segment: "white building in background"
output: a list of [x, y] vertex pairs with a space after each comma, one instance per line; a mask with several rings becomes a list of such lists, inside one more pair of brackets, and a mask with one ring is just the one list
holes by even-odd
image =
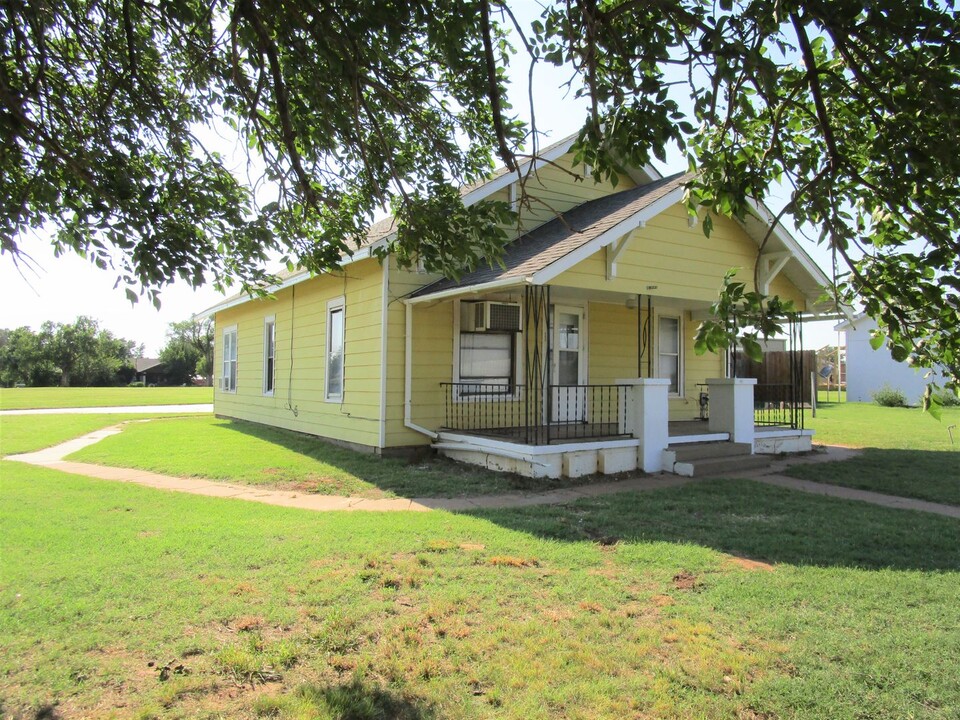
[[875, 351], [870, 344], [871, 332], [878, 327], [876, 321], [864, 315], [859, 315], [855, 318], [839, 323], [834, 329], [838, 332], [844, 332], [846, 336], [846, 380], [847, 402], [872, 402], [872, 394], [885, 386], [902, 391], [908, 403], [918, 403], [929, 382], [943, 383], [941, 375], [935, 372], [928, 376], [929, 369], [917, 369], [904, 362], [899, 362], [893, 359], [886, 345]]

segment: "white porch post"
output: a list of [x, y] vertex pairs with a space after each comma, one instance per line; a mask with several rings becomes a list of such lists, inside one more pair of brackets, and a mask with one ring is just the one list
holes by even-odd
[[709, 432], [724, 432], [729, 433], [731, 441], [738, 443], [749, 443], [753, 453], [754, 433], [754, 386], [758, 381], [754, 378], [715, 378], [707, 380], [709, 396]]
[[627, 403], [623, 433], [631, 435], [639, 440], [637, 463], [639, 468], [645, 472], [660, 472], [663, 468], [662, 452], [668, 448], [668, 392], [670, 381], [664, 378], [633, 378], [615, 381], [617, 384], [627, 386]]

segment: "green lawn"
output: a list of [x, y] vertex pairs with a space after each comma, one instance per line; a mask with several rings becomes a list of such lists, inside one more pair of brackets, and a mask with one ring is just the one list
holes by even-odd
[[[960, 407], [944, 408], [940, 422], [916, 408], [889, 408], [867, 403], [844, 403], [820, 406], [816, 418], [806, 417], [807, 427], [816, 430], [815, 443], [865, 448], [864, 455], [856, 460], [792, 467], [787, 474], [805, 479], [950, 504], [960, 505]], [[951, 425], [958, 426], [953, 428], [954, 444], [951, 444], [948, 429]]]
[[854, 460], [810, 465], [798, 465], [788, 469], [787, 474], [803, 479], [948, 504], [960, 505], [960, 451], [926, 451], [867, 448], [862, 456]]
[[20, 415], [0, 416], [0, 456], [30, 452], [52, 446], [97, 430], [129, 420], [149, 418], [157, 416], [138, 414], [51, 414], [49, 415]]
[[[941, 420], [937, 421], [931, 415], [916, 408], [889, 408], [870, 403], [821, 404], [814, 419], [807, 410], [805, 418], [805, 426], [816, 431], [814, 442], [820, 444], [893, 449], [960, 451], [960, 407], [944, 408]], [[958, 425], [953, 430], [954, 444], [951, 445], [948, 429], [950, 425]]]
[[0, 410], [46, 408], [62, 408], [114, 406], [190, 404], [205, 404], [213, 402], [213, 387], [167, 387], [145, 388], [112, 387], [96, 388], [71, 388], [45, 387], [43, 388], [0, 388]]
[[389, 459], [347, 450], [306, 435], [246, 422], [201, 416], [163, 420], [129, 426], [120, 434], [106, 439], [71, 456], [72, 460], [122, 467], [132, 467], [182, 477], [197, 477], [325, 494], [370, 497], [447, 497], [552, 488], [565, 484], [555, 480], [525, 478], [486, 471], [439, 458]]
[[744, 481], [709, 482], [655, 493], [616, 496], [556, 507], [476, 513], [321, 514], [86, 479], [4, 461], [0, 509], [3, 549], [0, 589], [0, 717], [275, 718], [956, 718], [960, 710], [960, 523], [948, 519], [789, 492]]

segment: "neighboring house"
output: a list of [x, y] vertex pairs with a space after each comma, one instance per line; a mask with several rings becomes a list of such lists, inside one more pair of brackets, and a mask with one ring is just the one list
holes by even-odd
[[[699, 421], [701, 383], [725, 377], [726, 357], [693, 352], [694, 332], [715, 298], [728, 268], [743, 267], [743, 280], [751, 282], [758, 247], [767, 235], [772, 216], [760, 203], [744, 223], [717, 217], [709, 239], [683, 206], [685, 175], [662, 176], [649, 166], [623, 175], [618, 185], [577, 180], [570, 171], [572, 137], [545, 150], [527, 184], [532, 207], [520, 209], [522, 233], [506, 250], [503, 267], [483, 267], [455, 281], [399, 267], [393, 257], [381, 265], [370, 253], [390, 239], [394, 228], [392, 218], [373, 225], [363, 246], [344, 262], [343, 271], [312, 277], [304, 271], [286, 275], [268, 299], [229, 298], [201, 314], [216, 317], [215, 413], [291, 429], [382, 453], [426, 444], [459, 459], [532, 475], [671, 469], [671, 459], [663, 451], [684, 439], [731, 439], [754, 443], [752, 405], [743, 412], [753, 381], [712, 383], [709, 428]], [[792, 300], [809, 315], [828, 280], [785, 230], [777, 227], [765, 241], [760, 276], [763, 290]], [[503, 172], [463, 193], [467, 205], [485, 198], [515, 201], [517, 176]], [[798, 447], [809, 447], [810, 433], [795, 426], [766, 431], [792, 437]]]
[[854, 402], [871, 402], [873, 394], [885, 386], [901, 391], [909, 403], [918, 403], [930, 382], [943, 383], [943, 376], [939, 373], [913, 367], [904, 362], [899, 362], [893, 359], [886, 345], [875, 351], [870, 344], [871, 333], [879, 327], [875, 320], [864, 315], [859, 315], [853, 319], [839, 323], [834, 329], [846, 335], [846, 400]]
[[166, 379], [166, 366], [157, 358], [141, 358], [135, 358], [136, 381], [144, 383], [145, 386], [154, 385], [160, 385], [164, 383]]

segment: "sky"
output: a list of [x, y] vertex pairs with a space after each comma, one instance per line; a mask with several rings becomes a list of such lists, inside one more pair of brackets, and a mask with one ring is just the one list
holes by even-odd
[[[114, 288], [117, 272], [101, 270], [71, 252], [56, 258], [48, 239], [43, 234], [20, 238], [20, 247], [31, 259], [30, 263], [15, 264], [9, 254], [0, 254], [0, 328], [29, 326], [35, 330], [46, 320], [68, 324], [82, 314], [92, 317], [115, 335], [144, 344], [145, 356], [156, 356], [164, 344], [169, 323], [185, 320], [218, 302], [223, 297], [210, 286], [194, 289], [180, 280], [162, 290], [159, 310], [145, 299], [133, 305], [126, 299], [123, 285]], [[540, 66], [537, 70], [534, 82], [537, 128], [548, 135], [540, 143], [546, 145], [578, 130], [585, 116], [586, 103], [559, 89], [569, 78], [569, 71]], [[516, 112], [529, 121], [527, 65], [519, 55], [509, 68], [512, 96]], [[807, 350], [838, 343], [833, 321], [808, 323], [804, 329], [804, 343]], [[831, 260], [822, 249], [801, 237], [799, 241], [824, 270], [829, 270]], [[518, 19], [525, 24], [539, 15], [536, 2], [518, 3]], [[668, 173], [684, 168], [684, 161], [677, 154], [658, 170]], [[767, 204], [775, 209], [785, 200], [768, 196]]]

